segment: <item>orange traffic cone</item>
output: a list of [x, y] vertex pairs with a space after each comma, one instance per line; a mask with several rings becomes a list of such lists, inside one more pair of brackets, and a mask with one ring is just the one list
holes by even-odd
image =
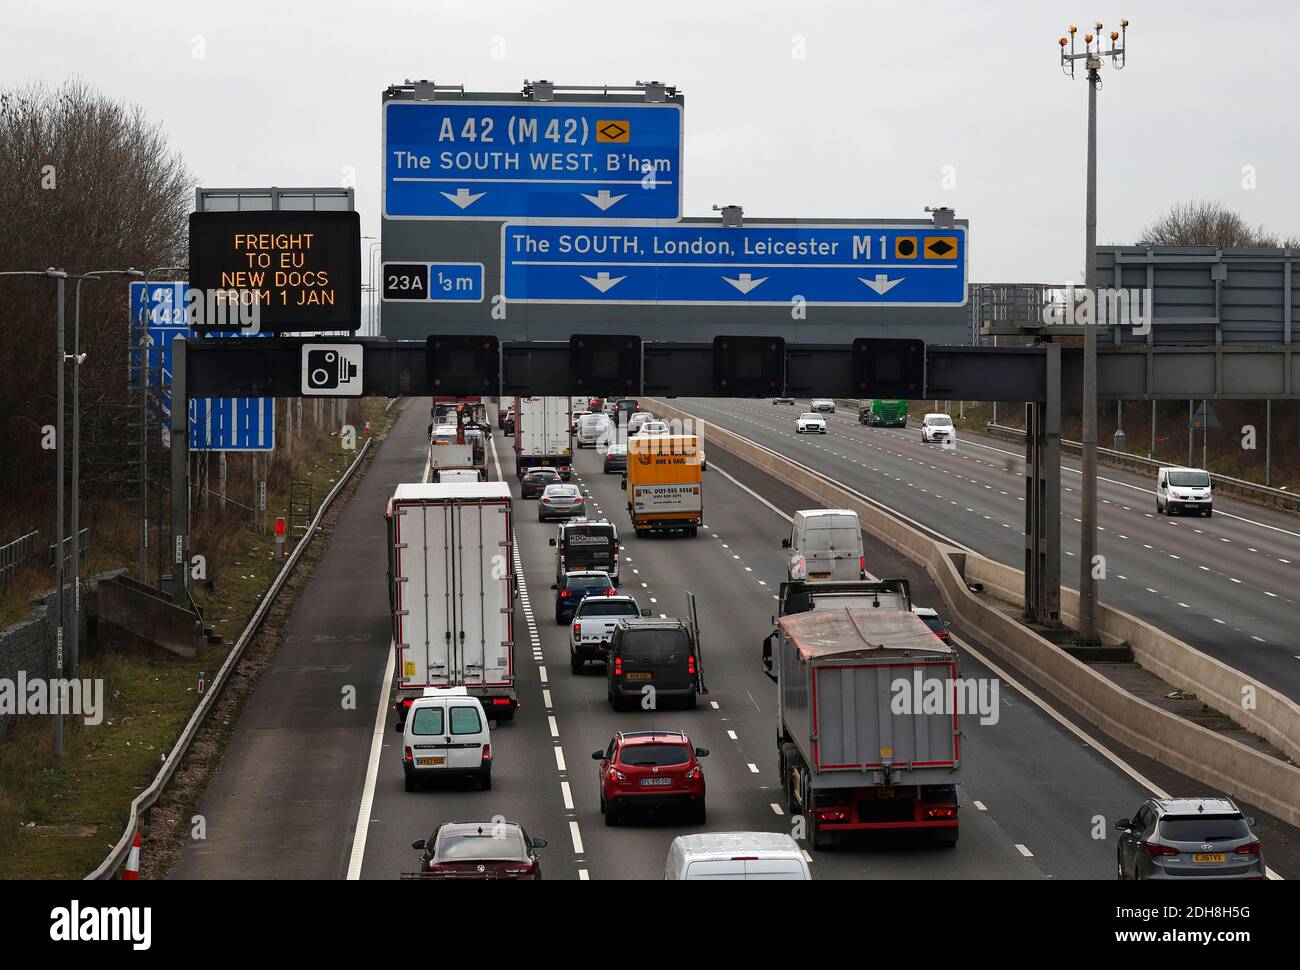
[[367, 420], [364, 427], [364, 434], [368, 436], [371, 434], [371, 423]]
[[134, 881], [139, 880], [139, 873], [141, 841], [138, 829], [134, 836], [133, 843], [126, 862], [122, 877], [123, 882], [129, 880]]

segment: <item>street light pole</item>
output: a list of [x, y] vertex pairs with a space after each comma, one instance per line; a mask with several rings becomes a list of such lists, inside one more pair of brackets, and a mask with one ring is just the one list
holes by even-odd
[[[1073, 78], [1076, 60], [1084, 59], [1088, 86], [1088, 102], [1085, 270], [1085, 298], [1091, 300], [1092, 313], [1084, 321], [1084, 349], [1082, 421], [1082, 477], [1080, 545], [1079, 620], [1076, 637], [1080, 644], [1091, 645], [1099, 642], [1097, 631], [1098, 591], [1096, 566], [1097, 532], [1097, 346], [1096, 334], [1098, 297], [1096, 271], [1096, 98], [1103, 56], [1109, 56], [1116, 70], [1124, 68], [1127, 20], [1121, 20], [1121, 32], [1111, 31], [1111, 49], [1102, 51], [1101, 22], [1096, 22], [1095, 49], [1093, 33], [1085, 34], [1085, 50], [1080, 54], [1075, 51], [1076, 26], [1069, 26], [1069, 39], [1059, 38], [1062, 68]], [[1070, 53], [1064, 51], [1068, 42]]]

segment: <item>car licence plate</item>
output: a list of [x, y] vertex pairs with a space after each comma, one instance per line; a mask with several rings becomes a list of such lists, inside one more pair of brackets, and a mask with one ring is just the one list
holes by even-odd
[[445, 764], [445, 757], [425, 757], [416, 759], [417, 766], [422, 766], [426, 767], [435, 766], [441, 766]]
[[1226, 854], [1222, 853], [1197, 853], [1192, 856], [1193, 863], [1222, 863], [1226, 861]]
[[673, 780], [669, 777], [647, 777], [640, 779], [641, 786], [670, 786]]
[[652, 679], [652, 674], [649, 672], [629, 672], [625, 675], [625, 679], [630, 680], [637, 680], [639, 681]]
[[810, 573], [809, 578], [813, 580], [827, 580], [831, 578], [832, 573]]

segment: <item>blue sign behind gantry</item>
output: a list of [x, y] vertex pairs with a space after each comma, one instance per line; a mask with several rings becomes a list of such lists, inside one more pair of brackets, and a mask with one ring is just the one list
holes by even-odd
[[683, 108], [677, 103], [424, 101], [393, 101], [384, 104], [384, 217], [392, 219], [633, 219], [675, 221], [681, 217]]
[[502, 289], [507, 301], [544, 303], [769, 305], [906, 306], [962, 306], [967, 300], [967, 252], [965, 227], [938, 228], [929, 224], [752, 225], [725, 227], [714, 224], [655, 226], [559, 225], [505, 224], [502, 228]]

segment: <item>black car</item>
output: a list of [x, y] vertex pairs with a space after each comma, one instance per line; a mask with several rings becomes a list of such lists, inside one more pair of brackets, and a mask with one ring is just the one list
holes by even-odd
[[579, 603], [589, 595], [615, 595], [616, 588], [608, 573], [599, 571], [568, 572], [562, 581], [551, 585], [556, 592], [555, 607], [555, 620], [557, 624], [565, 624], [571, 621]]
[[610, 444], [605, 454], [602, 473], [627, 472], [627, 444]]
[[535, 467], [527, 469], [521, 480], [521, 498], [538, 498], [548, 485], [559, 484], [562, 480], [559, 473], [556, 469], [548, 467]]
[[606, 657], [607, 699], [616, 711], [629, 701], [640, 703], [648, 686], [652, 688], [657, 710], [662, 700], [679, 699], [691, 708], [695, 708], [700, 687], [698, 657], [694, 633], [687, 622], [679, 618], [663, 619], [631, 619], [620, 621], [613, 634]]
[[541, 879], [541, 866], [536, 851], [547, 846], [542, 838], [531, 839], [520, 824], [507, 821], [449, 822], [440, 824], [428, 839], [421, 839], [412, 843], [412, 848], [421, 852], [418, 872], [410, 875], [415, 878], [430, 879], [510, 880]]

